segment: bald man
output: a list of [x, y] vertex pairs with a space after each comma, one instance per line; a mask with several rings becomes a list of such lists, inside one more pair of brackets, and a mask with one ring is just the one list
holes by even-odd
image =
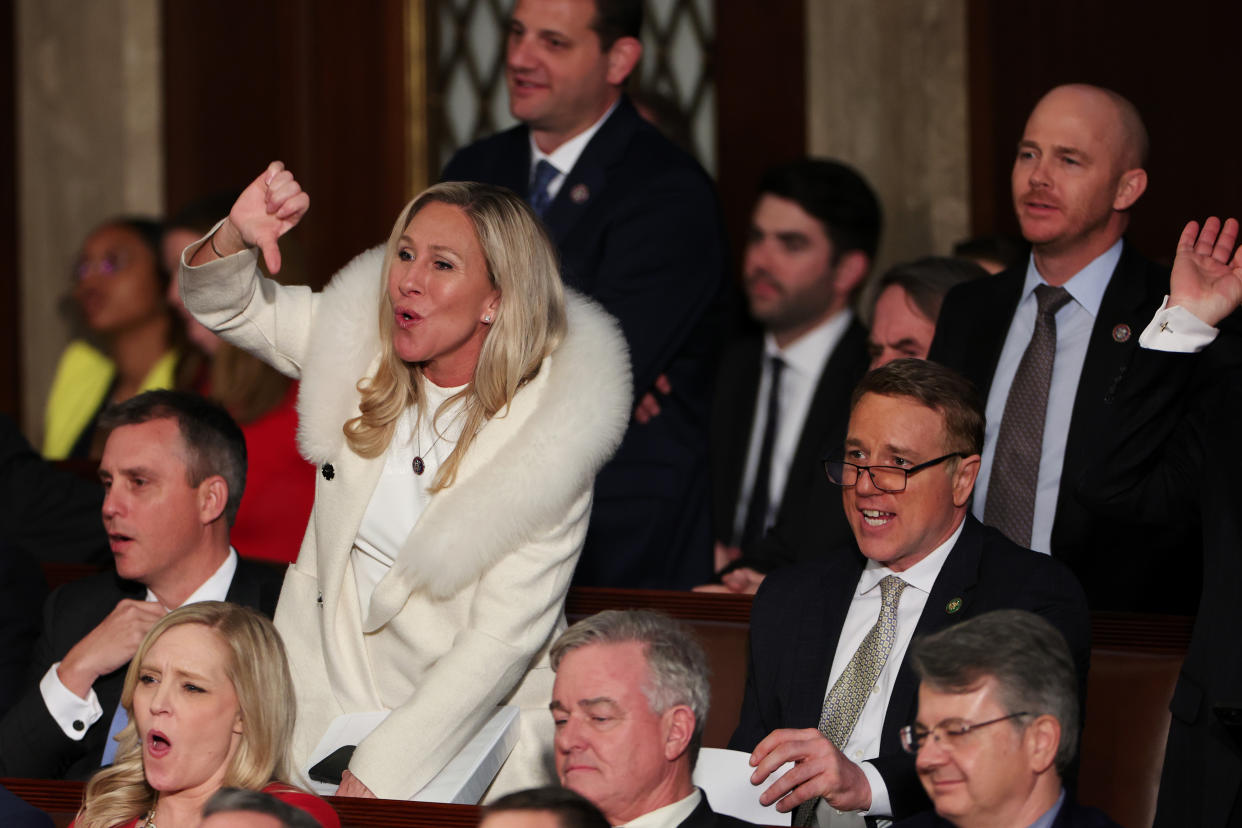
[[1147, 188], [1146, 158], [1148, 146], [1146, 130], [1134, 106], [1115, 92], [1083, 84], [1052, 88], [1036, 105], [1017, 144], [1011, 180], [1014, 209], [1032, 252], [1024, 266], [953, 288], [943, 303], [929, 357], [964, 373], [987, 395], [985, 444], [972, 509], [976, 517], [998, 528], [1017, 543], [1061, 559], [1074, 570], [1085, 589], [1092, 609], [1193, 614], [1199, 585], [1198, 538], [1160, 526], [1124, 523], [1091, 513], [1074, 494], [1093, 444], [1099, 440], [1110, 399], [1138, 344], [1138, 335], [1167, 293], [1168, 271], [1146, 260], [1123, 239], [1131, 210]]

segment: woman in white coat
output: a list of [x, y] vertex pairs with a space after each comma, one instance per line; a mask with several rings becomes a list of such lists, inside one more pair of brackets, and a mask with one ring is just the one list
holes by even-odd
[[292, 760], [301, 769], [331, 721], [344, 712], [392, 711], [381, 725], [356, 746], [338, 794], [408, 799], [430, 780], [502, 703], [521, 707], [520, 738], [488, 796], [547, 781], [553, 724], [547, 711], [552, 679], [544, 651], [564, 626], [563, 602], [586, 533], [594, 475], [619, 444], [632, 405], [625, 343], [612, 317], [561, 286], [555, 250], [528, 206], [507, 190], [478, 184], [436, 184], [404, 207], [384, 248], [361, 254], [320, 293], [266, 281], [255, 267], [260, 249], [273, 273], [280, 265], [276, 239], [299, 221], [310, 200], [284, 166], [276, 161], [245, 190], [225, 220], [183, 254], [181, 290], [186, 305], [204, 325], [299, 380], [299, 449], [320, 468], [312, 517], [297, 560], [287, 575], [275, 619], [289, 652], [299, 708]]

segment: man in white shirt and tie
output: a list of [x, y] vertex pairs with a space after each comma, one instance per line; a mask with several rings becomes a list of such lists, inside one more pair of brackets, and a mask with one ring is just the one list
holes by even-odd
[[[902, 818], [929, 807], [910, 756], [901, 750], [897, 730], [915, 719], [917, 682], [905, 658], [911, 639], [996, 608], [1023, 608], [1042, 614], [1064, 633], [1076, 658], [1080, 682], [1085, 682], [1089, 645], [1089, 619], [1085, 599], [1072, 574], [1061, 563], [1018, 546], [968, 515], [984, 432], [982, 404], [970, 384], [950, 370], [931, 362], [902, 358], [869, 373], [855, 388], [845, 446], [824, 463], [825, 473], [839, 488], [857, 546], [769, 574], [756, 596], [751, 615], [750, 661], [741, 717], [729, 747], [752, 752], [753, 784], [764, 786], [761, 801], [787, 811], [797, 808], [797, 824], [862, 825], [864, 818]], [[790, 760], [795, 767], [779, 777], [773, 772]]]
[[109, 432], [99, 470], [106, 493], [101, 513], [115, 562], [115, 570], [64, 585], [49, 596], [26, 692], [0, 722], [0, 775], [43, 778], [87, 778], [102, 765], [111, 764], [116, 744], [114, 738], [128, 718], [118, 704], [127, 666], [148, 630], [166, 613], [184, 604], [207, 600], [230, 600], [272, 614], [280, 590], [281, 572], [269, 565], [241, 560], [229, 544], [229, 529], [239, 506], [245, 482], [246, 452], [243, 434], [225, 410], [193, 393], [152, 390], [105, 410], [99, 425]]
[[[928, 357], [958, 370], [986, 394], [987, 427], [972, 512], [977, 518], [1002, 530], [1012, 541], [1063, 560], [1081, 580], [1093, 610], [1193, 613], [1200, 575], [1195, 561], [1198, 539], [1163, 526], [1104, 518], [1088, 509], [1074, 492], [1105, 426], [1110, 400], [1138, 346], [1138, 335], [1168, 288], [1168, 271], [1148, 261], [1123, 239], [1132, 209], [1146, 189], [1147, 132], [1132, 103], [1111, 90], [1076, 84], [1053, 88], [1035, 105], [1018, 144], [1010, 181], [1017, 221], [1032, 249], [1026, 266], [956, 287], [946, 296]], [[1167, 560], [1184, 562], [1170, 569]]]

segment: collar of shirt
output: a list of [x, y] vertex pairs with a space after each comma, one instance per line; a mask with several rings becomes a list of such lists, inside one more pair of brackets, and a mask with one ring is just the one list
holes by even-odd
[[[181, 606], [209, 600], [220, 601], [225, 601], [230, 586], [238, 565], [238, 557], [236, 551], [230, 546], [229, 554], [216, 572], [212, 575], [191, 594]], [[158, 602], [157, 596], [148, 588], [144, 601], [151, 602]], [[175, 608], [166, 608], [170, 611]]]
[[674, 828], [684, 822], [697, 807], [703, 795], [701, 791], [696, 787], [690, 795], [676, 802], [656, 809], [640, 816], [618, 828]]
[[782, 349], [776, 342], [771, 332], [764, 335], [764, 351], [766, 356], [780, 357], [786, 366], [802, 376], [813, 377], [817, 381], [823, 369], [824, 364], [850, 325], [854, 317], [852, 310], [846, 309], [829, 318]]
[[[1098, 314], [1103, 296], [1120, 258], [1123, 246], [1121, 239], [1068, 280], [1063, 286], [1070, 294], [1074, 301], [1086, 310], [1094, 319]], [[1033, 254], [1029, 259], [1021, 298], [1021, 302], [1032, 301], [1035, 288], [1045, 282], [1037, 269]]]
[[542, 151], [537, 146], [532, 133], [528, 132], [528, 138], [531, 151], [531, 160], [528, 172], [528, 180], [532, 177], [536, 166], [540, 160], [546, 160], [558, 170], [558, 174], [549, 184], [547, 189], [550, 197], [555, 198], [568, 173], [572, 169], [590, 141], [615, 110], [620, 102], [619, 97], [602, 117], [584, 131], [564, 142], [549, 154]]
[[880, 581], [887, 575], [895, 574], [912, 587], [929, 594], [948, 555], [958, 540], [964, 528], [965, 518], [963, 518], [949, 538], [926, 557], [908, 569], [898, 573], [893, 572], [889, 567], [869, 559], [859, 580], [856, 594], [860, 596], [877, 587]]
[[1056, 802], [1043, 814], [1033, 823], [1028, 828], [1051, 828], [1064, 804], [1066, 797], [1066, 793], [1063, 787]]

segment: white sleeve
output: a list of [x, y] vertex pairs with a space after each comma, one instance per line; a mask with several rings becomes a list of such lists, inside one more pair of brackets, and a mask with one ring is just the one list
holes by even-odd
[[39, 683], [39, 688], [47, 710], [67, 737], [76, 741], [80, 741], [92, 725], [102, 717], [103, 713], [97, 696], [92, 687], [84, 701], [65, 687], [59, 678], [57, 671], [60, 662], [56, 662], [48, 670]]
[[1181, 306], [1168, 307], [1168, 295], [1160, 308], [1140, 337], [1140, 345], [1147, 349], [1171, 352], [1194, 353], [1201, 351], [1213, 342], [1219, 332], [1218, 329], [1202, 321], [1187, 309]]
[[872, 799], [870, 808], [861, 813], [866, 816], [891, 816], [891, 805], [886, 785], [881, 774], [871, 762], [863, 761], [860, 766], [871, 788]]

